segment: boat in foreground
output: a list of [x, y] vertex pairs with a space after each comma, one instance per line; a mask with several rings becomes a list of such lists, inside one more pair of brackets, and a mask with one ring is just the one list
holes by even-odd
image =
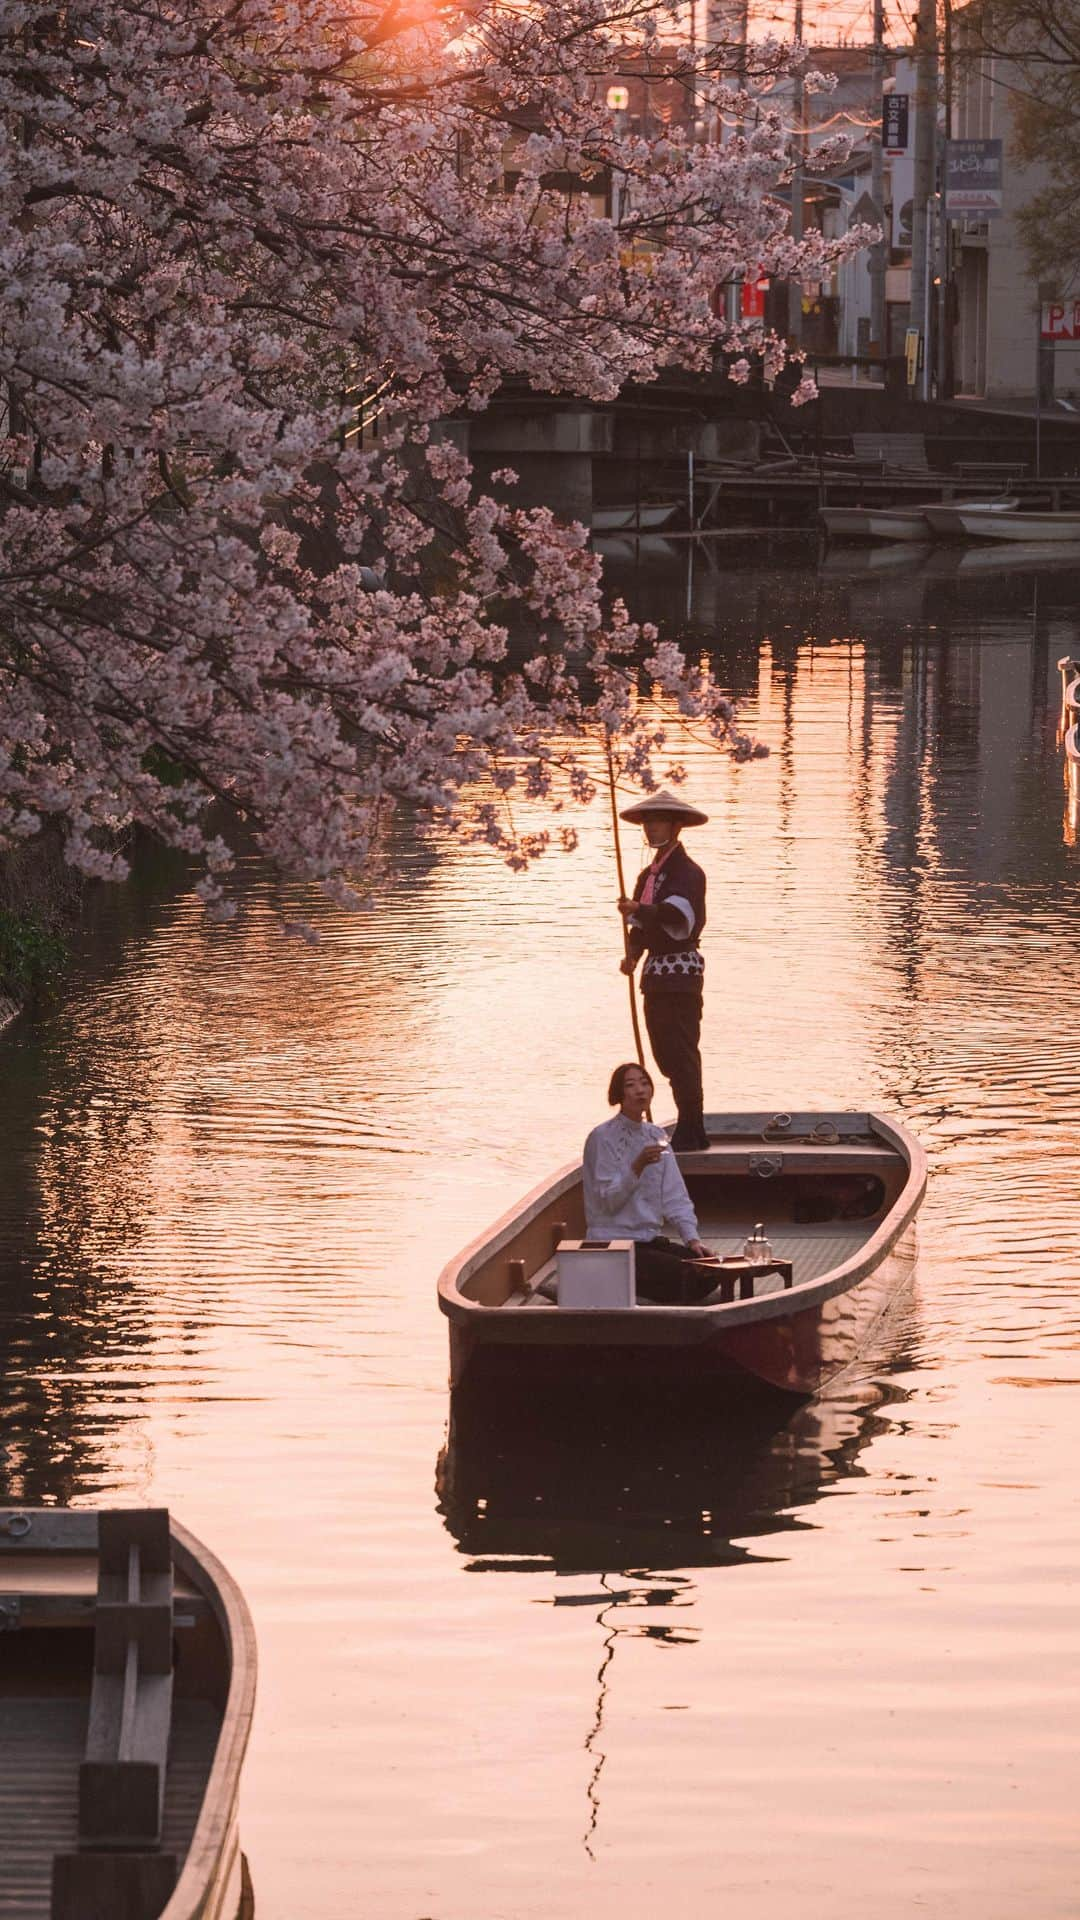
[[[585, 1230], [580, 1162], [540, 1186], [446, 1267], [438, 1283], [440, 1308], [449, 1320], [451, 1388], [517, 1378], [521, 1385], [580, 1377], [584, 1382], [707, 1385], [724, 1401], [771, 1393], [807, 1396], [852, 1360], [914, 1260], [915, 1217], [926, 1186], [926, 1160], [920, 1145], [901, 1125], [872, 1113], [725, 1114], [705, 1116], [710, 1148], [677, 1156], [698, 1214], [700, 1237], [731, 1266], [718, 1268], [718, 1291], [740, 1295], [689, 1307], [635, 1305], [597, 1309], [558, 1305], [556, 1248], [564, 1241], [580, 1241]], [[736, 1256], [758, 1221], [788, 1275], [755, 1276]]]
[[241, 1593], [221, 1564], [162, 1509], [107, 1511], [3, 1508], [0, 1522], [0, 1762], [6, 1819], [0, 1841], [0, 1913], [72, 1920], [233, 1920], [248, 1904], [237, 1822], [238, 1782], [253, 1710], [256, 1662], [253, 1626]]

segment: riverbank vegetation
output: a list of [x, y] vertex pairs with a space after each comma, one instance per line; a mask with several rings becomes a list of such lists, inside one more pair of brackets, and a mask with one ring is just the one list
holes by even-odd
[[[199, 863], [204, 900], [227, 913], [228, 875], [245, 834], [280, 871], [319, 881], [342, 899], [376, 854], [386, 809], [400, 799], [521, 863], [573, 831], [519, 831], [514, 792], [561, 810], [592, 791], [585, 737], [594, 726], [619, 744], [619, 767], [644, 787], [678, 777], [679, 724], [692, 720], [738, 755], [753, 751], [705, 667], [605, 605], [585, 530], [515, 504], [512, 474], [479, 496], [448, 421], [483, 406], [505, 381], [601, 401], [677, 362], [701, 370], [721, 348], [737, 381], [758, 346], [773, 377], [784, 348], [721, 318], [716, 289], [748, 273], [815, 279], [865, 235], [793, 241], [776, 187], [790, 172], [789, 134], [767, 93], [774, 76], [804, 52], [705, 44], [670, 55], [679, 15], [648, 0], [546, 0], [542, 6], [318, 0], [186, 0], [165, 10], [128, 0], [4, 0], [0, 43], [1, 249], [8, 291], [0, 353], [10, 410], [1, 455], [4, 613], [0, 631], [0, 845], [20, 846], [54, 823], [75, 869], [108, 880], [128, 871], [115, 836], [133, 822]], [[666, 35], [664, 66], [723, 142], [661, 125], [648, 135], [623, 128], [610, 86], [630, 45], [636, 74]], [[511, 668], [507, 633], [523, 623], [532, 635], [528, 660]], [[638, 699], [644, 685], [663, 694], [669, 725]], [[437, 538], [454, 556], [451, 570], [424, 564]]]
[[50, 1000], [69, 960], [68, 934], [78, 915], [84, 884], [63, 859], [59, 835], [48, 831], [34, 846], [33, 855], [27, 849], [0, 857], [0, 1025], [17, 1010], [39, 1008]]

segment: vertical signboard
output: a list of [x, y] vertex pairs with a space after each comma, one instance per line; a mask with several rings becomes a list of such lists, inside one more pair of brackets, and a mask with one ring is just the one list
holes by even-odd
[[741, 284], [740, 306], [742, 319], [763, 322], [765, 314], [765, 297], [769, 287], [769, 279], [759, 274], [743, 280]]
[[1003, 178], [1002, 141], [998, 139], [965, 139], [946, 141], [945, 172], [945, 217], [951, 219], [985, 220], [1000, 216], [1003, 206]]
[[907, 93], [893, 93], [882, 96], [882, 152], [887, 155], [907, 154], [909, 141], [909, 97]]

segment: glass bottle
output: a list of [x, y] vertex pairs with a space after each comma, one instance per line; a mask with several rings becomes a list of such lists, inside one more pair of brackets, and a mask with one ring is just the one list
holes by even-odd
[[756, 1265], [764, 1265], [770, 1263], [773, 1257], [771, 1244], [764, 1234], [763, 1223], [756, 1223], [752, 1234], [744, 1243], [744, 1258]]

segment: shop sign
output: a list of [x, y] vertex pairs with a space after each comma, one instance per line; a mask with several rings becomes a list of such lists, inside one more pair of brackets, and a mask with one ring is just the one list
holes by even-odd
[[899, 155], [908, 152], [909, 134], [909, 94], [893, 92], [882, 96], [882, 153]]
[[1002, 143], [1001, 139], [966, 139], [947, 141], [945, 163], [945, 216], [951, 219], [985, 220], [998, 217], [1003, 209], [1003, 174]]
[[1040, 337], [1044, 341], [1080, 341], [1080, 298], [1066, 301], [1044, 303], [1041, 312]]

